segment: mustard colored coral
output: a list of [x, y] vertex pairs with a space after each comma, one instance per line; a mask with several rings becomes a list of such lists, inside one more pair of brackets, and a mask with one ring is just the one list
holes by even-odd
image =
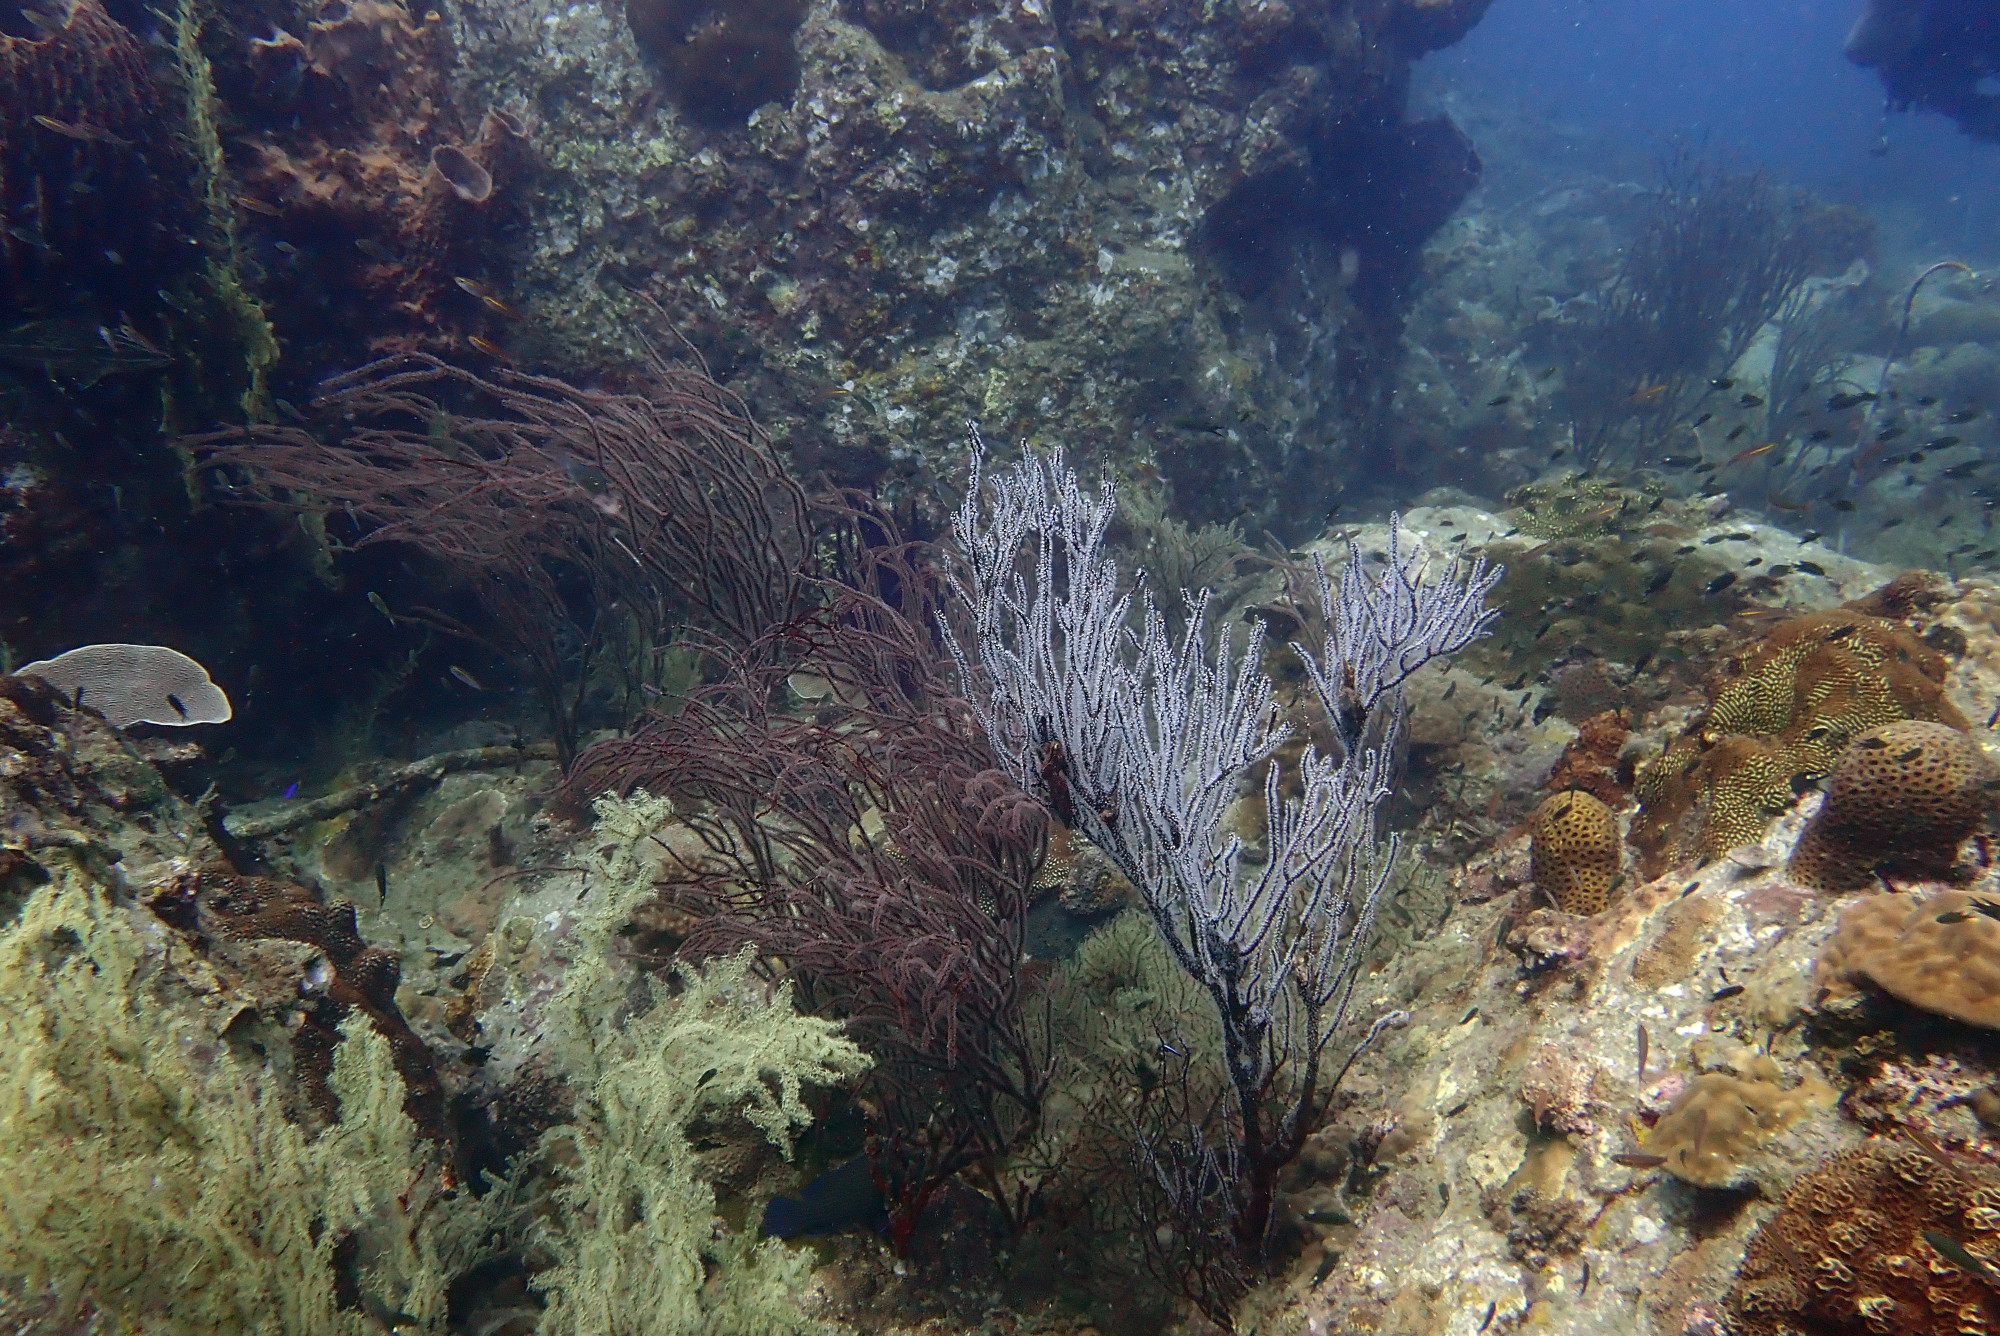
[[182, 1021], [164, 982], [164, 965], [119, 905], [81, 872], [65, 869], [32, 896], [0, 944], [0, 1168], [0, 1273], [55, 1296], [58, 1314], [94, 1308], [114, 1331], [160, 1336], [234, 1336], [246, 1332], [284, 1332], [288, 1336], [374, 1336], [381, 1328], [361, 1309], [337, 1303], [338, 1255], [351, 1248], [367, 1309], [404, 1314], [413, 1333], [443, 1330], [446, 1283], [477, 1259], [478, 1207], [448, 1199], [433, 1152], [401, 1110], [403, 1091], [386, 1042], [363, 1021], [347, 1026], [331, 1082], [343, 1120], [314, 1139], [285, 1115], [274, 1074], [241, 1061], [199, 1027]]
[[1620, 867], [1620, 840], [1616, 816], [1602, 801], [1580, 790], [1551, 795], [1539, 808], [1532, 823], [1531, 857], [1534, 882], [1563, 912], [1583, 915], [1599, 913], [1607, 907]]

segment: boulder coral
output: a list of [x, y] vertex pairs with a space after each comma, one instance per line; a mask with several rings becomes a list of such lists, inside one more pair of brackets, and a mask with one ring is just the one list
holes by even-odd
[[1607, 908], [1619, 873], [1621, 846], [1616, 815], [1599, 799], [1581, 790], [1558, 793], [1544, 801], [1532, 821], [1531, 860], [1535, 885], [1567, 914], [1594, 914]]
[[1954, 1159], [1948, 1164], [1914, 1143], [1876, 1139], [1826, 1160], [1785, 1193], [1778, 1211], [1754, 1233], [1727, 1299], [1732, 1332], [1739, 1336], [1787, 1336], [1799, 1332], [1898, 1332], [1908, 1336], [2000, 1330], [2000, 1296], [1993, 1259], [2000, 1255], [2000, 1183], [1989, 1169]]
[[1956, 891], [1921, 897], [1880, 895], [1863, 898], [1846, 909], [1817, 962], [1816, 974], [1824, 999], [1854, 994], [1858, 984], [1872, 984], [1911, 1006], [1978, 1026], [2000, 1030], [2000, 917], [2000, 900]]
[[1834, 768], [1823, 803], [1801, 835], [1787, 866], [1791, 878], [1800, 885], [1829, 892], [1866, 889], [1880, 873], [1939, 878], [1950, 876], [1959, 847], [1992, 808], [2000, 776], [1968, 734], [1939, 723], [1908, 721], [1868, 730], [1849, 746]]
[[1634, 790], [1642, 806], [1631, 831], [1644, 874], [1655, 877], [1682, 860], [1713, 858], [1760, 837], [1771, 818], [1784, 812], [1812, 782], [1830, 773], [1851, 740], [1879, 725], [1919, 719], [1963, 731], [1967, 723], [1943, 694], [1948, 660], [1901, 624], [1848, 607], [1793, 619], [1750, 648], [1712, 692], [1708, 709], [1639, 774]]

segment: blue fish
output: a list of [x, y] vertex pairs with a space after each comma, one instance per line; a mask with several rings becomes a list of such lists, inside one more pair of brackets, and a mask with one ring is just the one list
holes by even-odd
[[804, 1186], [798, 1198], [774, 1197], [768, 1203], [763, 1216], [763, 1231], [768, 1235], [782, 1239], [837, 1234], [864, 1225], [880, 1231], [886, 1224], [886, 1208], [867, 1155], [863, 1154], [819, 1175]]
[[288, 800], [294, 798], [300, 786], [298, 781], [294, 781], [284, 790], [283, 797]]

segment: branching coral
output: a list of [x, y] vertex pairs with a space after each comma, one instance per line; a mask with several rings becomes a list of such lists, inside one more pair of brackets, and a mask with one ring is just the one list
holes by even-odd
[[[1357, 983], [1396, 849], [1380, 843], [1376, 827], [1403, 718], [1403, 684], [1421, 668], [1474, 642], [1497, 615], [1485, 602], [1501, 573], [1453, 561], [1431, 579], [1422, 549], [1402, 546], [1394, 517], [1385, 565], [1373, 572], [1355, 549], [1340, 576], [1316, 566], [1325, 636], [1317, 653], [1293, 644], [1340, 747], [1329, 757], [1308, 746], [1299, 764], [1299, 797], [1287, 799], [1273, 755], [1288, 738], [1255, 645], [1235, 656], [1225, 631], [1211, 650], [1201, 630], [1207, 599], [1196, 597], [1184, 635], [1171, 641], [1150, 595], [1139, 599], [1143, 633], [1126, 630], [1133, 603], [1104, 544], [1118, 501], [1112, 490], [1088, 497], [1061, 458], [1029, 457], [985, 483], [977, 440], [970, 489], [952, 527], [962, 561], [952, 583], [976, 631], [950, 643], [962, 682], [1003, 769], [1106, 853], [1132, 881], [1177, 961], [1216, 1003], [1231, 1091], [1219, 1150], [1204, 1131], [1163, 1149], [1154, 1171], [1185, 1186], [1190, 1218], [1220, 1199], [1240, 1245], [1261, 1246], [1278, 1174], [1294, 1157], [1342, 1072], [1328, 1057]], [[1263, 766], [1266, 848], [1257, 867], [1243, 867], [1243, 842], [1224, 823], [1246, 777]]]
[[599, 894], [577, 931], [579, 951], [548, 1011], [551, 1030], [578, 1085], [575, 1121], [545, 1133], [537, 1156], [555, 1177], [554, 1213], [538, 1219], [533, 1233], [557, 1261], [535, 1281], [550, 1303], [537, 1328], [545, 1336], [632, 1336], [655, 1332], [807, 1332], [821, 1327], [802, 1313], [798, 1301], [811, 1269], [810, 1254], [721, 1225], [710, 1185], [697, 1175], [689, 1128], [698, 1118], [739, 1115], [787, 1155], [793, 1134], [811, 1121], [802, 1086], [843, 1083], [870, 1065], [862, 1050], [839, 1034], [840, 1022], [802, 1017], [792, 1007], [789, 984], [773, 988], [751, 975], [752, 951], [679, 972], [679, 994], [632, 1002], [632, 981], [612, 964], [611, 943], [638, 903], [654, 894], [642, 849], [663, 810], [655, 803], [599, 800], [617, 839], [592, 858]]
[[488, 380], [432, 359], [414, 357], [373, 364], [328, 382], [313, 408], [324, 416], [322, 431], [264, 425], [192, 438], [187, 447], [225, 479], [247, 474], [253, 490], [234, 499], [311, 517], [354, 548], [404, 542], [459, 576], [472, 610], [459, 617], [446, 608], [390, 611], [487, 644], [521, 662], [549, 710], [563, 762], [573, 759], [585, 673], [618, 624], [629, 627], [636, 686], [683, 622], [728, 645], [745, 646], [800, 612], [812, 539], [805, 493], [782, 467], [743, 403], [698, 366], [655, 359], [641, 393], [611, 394], [507, 371]]
[[650, 717], [630, 736], [594, 745], [579, 760], [574, 783], [586, 792], [644, 787], [688, 801], [686, 821], [707, 846], [707, 865], [669, 868], [665, 891], [696, 919], [684, 949], [693, 958], [753, 946], [814, 986], [815, 993], [881, 1061], [873, 1082], [879, 1168], [890, 1189], [892, 1239], [906, 1244], [926, 1202], [950, 1177], [986, 1164], [984, 1188], [1016, 1227], [1029, 1204], [992, 1170], [1034, 1135], [1054, 1061], [1022, 987], [1027, 910], [1045, 844], [1046, 813], [999, 773], [971, 708], [956, 692], [930, 629], [931, 608], [942, 585], [918, 546], [857, 550], [845, 582], [824, 581], [825, 609], [776, 627], [771, 636], [728, 658], [719, 682], [691, 693], [679, 713]]

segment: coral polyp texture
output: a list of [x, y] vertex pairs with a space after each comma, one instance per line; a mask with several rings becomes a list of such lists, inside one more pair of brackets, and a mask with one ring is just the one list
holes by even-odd
[[1787, 1089], [1778, 1065], [1768, 1057], [1752, 1058], [1740, 1075], [1712, 1071], [1695, 1077], [1675, 1100], [1645, 1141], [1648, 1153], [1664, 1157], [1661, 1167], [1688, 1183], [1704, 1187], [1732, 1187], [1748, 1181], [1751, 1155], [1769, 1138], [1834, 1102], [1834, 1091], [1812, 1076]]
[[1537, 811], [1532, 824], [1531, 855], [1535, 885], [1566, 913], [1592, 915], [1608, 907], [1619, 870], [1621, 849], [1617, 817], [1604, 802], [1584, 791], [1567, 791], [1550, 796]]
[[1754, 646], [1712, 694], [1709, 708], [1640, 773], [1635, 789], [1642, 807], [1631, 832], [1644, 873], [1652, 877], [1683, 860], [1712, 858], [1761, 837], [1770, 819], [1785, 812], [1811, 782], [1828, 774], [1850, 741], [1874, 726], [1920, 719], [1963, 731], [1967, 722], [1944, 696], [1947, 659], [1898, 623], [1844, 608], [1790, 620]]
[[2000, 1330], [2000, 1292], [1992, 1282], [1995, 1255], [2000, 1255], [2000, 1183], [1989, 1170], [1964, 1161], [1942, 1162], [1914, 1144], [1877, 1138], [1825, 1161], [1784, 1194], [1779, 1211], [1753, 1235], [1727, 1302], [1733, 1336], [1797, 1336], [1801, 1333], [1900, 1333], [1904, 1336], [1975, 1334]]
[[1797, 884], [1826, 891], [1858, 890], [1873, 884], [1878, 873], [1943, 878], [1952, 872], [1958, 849], [1992, 807], [2000, 776], [1968, 734], [1938, 723], [1909, 721], [1871, 729], [1855, 740], [1837, 762], [1822, 805], [1806, 827], [1789, 861], [1788, 872]]
[[1881, 895], [1865, 898], [1846, 908], [1816, 967], [1819, 984], [1832, 998], [1853, 993], [1859, 984], [1868, 983], [1915, 1007], [1978, 1026], [2000, 1029], [2000, 916], [2000, 900], [1957, 890], [1919, 897]]

